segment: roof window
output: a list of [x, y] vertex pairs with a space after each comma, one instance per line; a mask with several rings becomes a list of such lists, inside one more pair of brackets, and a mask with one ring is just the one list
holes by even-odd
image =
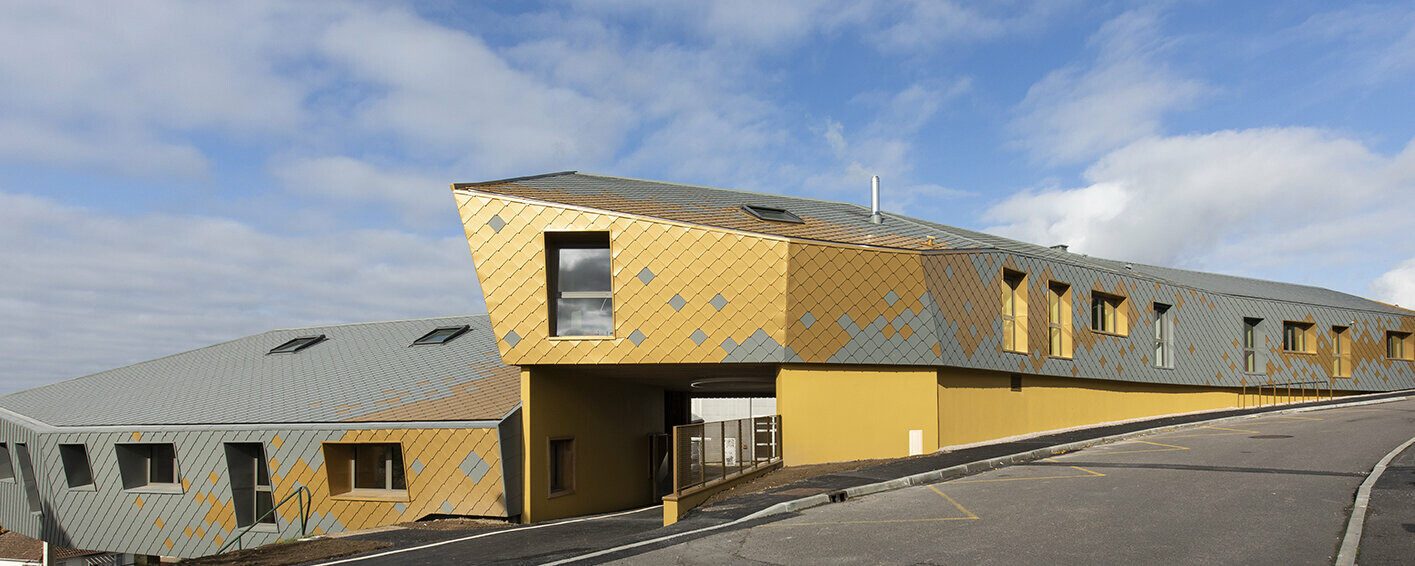
[[431, 331], [414, 341], [412, 345], [433, 345], [444, 344], [458, 337], [469, 330], [469, 325], [461, 325], [463, 326], [441, 327], [437, 328]]
[[326, 336], [322, 334], [321, 335], [300, 337], [292, 339], [270, 350], [267, 354], [288, 353], [295, 353], [311, 346], [325, 340]]
[[804, 223], [805, 221], [795, 214], [784, 209], [752, 205], [743, 205], [742, 209], [749, 214], [759, 219], [769, 221], [795, 223]]

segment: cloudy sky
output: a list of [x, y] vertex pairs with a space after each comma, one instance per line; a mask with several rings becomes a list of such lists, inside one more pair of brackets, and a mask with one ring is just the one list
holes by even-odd
[[485, 311], [448, 185], [568, 169], [868, 203], [868, 175], [883, 176], [886, 210], [1107, 257], [1318, 285], [1410, 306], [1415, 304], [1415, 7], [1408, 2], [1031, 2], [731, 0], [674, 4], [651, 0], [464, 5], [460, 2], [10, 2], [0, 17], [0, 295], [0, 395], [273, 328]]

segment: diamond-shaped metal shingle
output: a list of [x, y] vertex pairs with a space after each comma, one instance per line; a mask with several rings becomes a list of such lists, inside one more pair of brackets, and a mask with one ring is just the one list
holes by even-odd
[[716, 310], [720, 311], [727, 305], [728, 301], [719, 293], [714, 296], [709, 302]]
[[640, 345], [641, 343], [646, 337], [640, 330], [636, 329], [627, 337], [636, 346]]
[[799, 319], [805, 327], [809, 329], [814, 323], [816, 319], [812, 313], [807, 312]]
[[654, 279], [655, 275], [648, 267], [644, 267], [637, 275], [638, 279], [644, 284], [647, 285]]
[[507, 223], [498, 215], [493, 215], [488, 221], [487, 223], [494, 231], [498, 233]]
[[509, 346], [514, 348], [521, 340], [521, 336], [513, 330], [511, 330], [505, 335], [503, 339]]
[[701, 344], [708, 339], [708, 335], [700, 329], [696, 329], [689, 337], [698, 345], [702, 345]]
[[887, 305], [893, 306], [899, 299], [898, 295], [892, 290], [891, 290], [884, 296], [884, 300], [889, 304]]
[[676, 311], [680, 311], [682, 307], [686, 304], [686, 300], [682, 298], [680, 294], [675, 294], [667, 303]]

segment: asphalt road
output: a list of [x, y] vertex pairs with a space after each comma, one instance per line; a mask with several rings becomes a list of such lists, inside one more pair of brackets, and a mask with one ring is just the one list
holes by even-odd
[[[619, 560], [624, 564], [918, 564], [922, 563], [1173, 564], [1331, 564], [1341, 543], [1355, 491], [1377, 460], [1415, 434], [1415, 399], [1375, 405], [1268, 416], [1124, 441], [942, 483], [899, 490], [807, 510], [749, 528], [715, 534]], [[1408, 453], [1395, 460], [1372, 498], [1372, 516], [1364, 538], [1360, 564], [1411, 563], [1415, 524], [1410, 498], [1415, 496], [1415, 455]]]

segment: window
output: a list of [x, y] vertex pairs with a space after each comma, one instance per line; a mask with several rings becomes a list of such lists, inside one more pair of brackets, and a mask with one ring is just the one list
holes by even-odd
[[169, 443], [145, 443], [143, 444], [116, 444], [115, 448], [124, 489], [148, 489], [160, 491], [181, 490], [180, 477], [178, 473], [174, 445]]
[[1284, 321], [1283, 326], [1283, 350], [1288, 352], [1307, 353], [1313, 353], [1314, 341], [1311, 336], [1314, 325], [1311, 323]]
[[433, 330], [414, 341], [412, 345], [433, 345], [444, 344], [458, 337], [469, 330], [469, 325], [461, 325], [463, 326], [445, 327], [440, 327]]
[[1404, 360], [1411, 360], [1413, 351], [1411, 338], [1412, 334], [1407, 332], [1389, 331], [1386, 334], [1387, 357], [1391, 359]]
[[1060, 282], [1051, 282], [1048, 287], [1048, 308], [1049, 356], [1071, 359], [1073, 352], [1072, 311], [1070, 286]]
[[1174, 365], [1174, 348], [1173, 341], [1174, 327], [1170, 304], [1153, 303], [1154, 317], [1154, 367], [1172, 369]]
[[1257, 348], [1258, 333], [1258, 329], [1261, 319], [1253, 318], [1243, 318], [1243, 328], [1242, 343], [1244, 354], [1244, 368], [1246, 373], [1259, 373], [1258, 346]]
[[549, 438], [548, 451], [548, 470], [549, 496], [554, 497], [574, 493], [575, 487], [575, 446], [573, 437]]
[[259, 443], [226, 443], [224, 447], [227, 461], [233, 506], [238, 526], [245, 527], [258, 522], [262, 525], [276, 525], [277, 515], [271, 512], [273, 505], [273, 492], [264, 453], [263, 445]]
[[1027, 322], [1026, 277], [1024, 273], [1007, 270], [1002, 271], [1002, 315], [1003, 349], [1010, 352], [1027, 353]]
[[1344, 326], [1332, 326], [1333, 359], [1332, 376], [1342, 378], [1351, 377], [1351, 347], [1349, 328]]
[[1021, 392], [1023, 388], [1022, 379], [1022, 375], [1018, 374], [1011, 374], [1010, 379], [1010, 390], [1014, 392]]
[[30, 453], [26, 444], [18, 443], [15, 446], [17, 462], [19, 466], [24, 490], [29, 511], [33, 513], [41, 513], [43, 509]]
[[299, 337], [290, 340], [270, 350], [267, 354], [294, 353], [303, 350], [326, 339], [326, 335], [320, 335]]
[[94, 484], [91, 467], [85, 444], [59, 444], [59, 449], [68, 487], [73, 488], [92, 488]]
[[0, 481], [13, 481], [15, 476], [7, 443], [0, 443]]
[[753, 205], [743, 205], [741, 209], [754, 217], [762, 220], [779, 222], [798, 223], [804, 223], [805, 221], [795, 214], [784, 209]]
[[331, 495], [345, 495], [357, 498], [363, 496], [382, 499], [392, 496], [396, 499], [406, 499], [407, 493], [406, 476], [401, 445], [397, 443], [325, 443], [324, 448]]
[[1128, 326], [1125, 313], [1122, 309], [1125, 299], [1121, 297], [1098, 292], [1093, 292], [1092, 300], [1091, 329], [1095, 331], [1120, 335], [1124, 335]]
[[546, 233], [550, 314], [550, 335], [555, 336], [613, 336], [613, 329], [609, 234], [605, 232], [587, 233]]

